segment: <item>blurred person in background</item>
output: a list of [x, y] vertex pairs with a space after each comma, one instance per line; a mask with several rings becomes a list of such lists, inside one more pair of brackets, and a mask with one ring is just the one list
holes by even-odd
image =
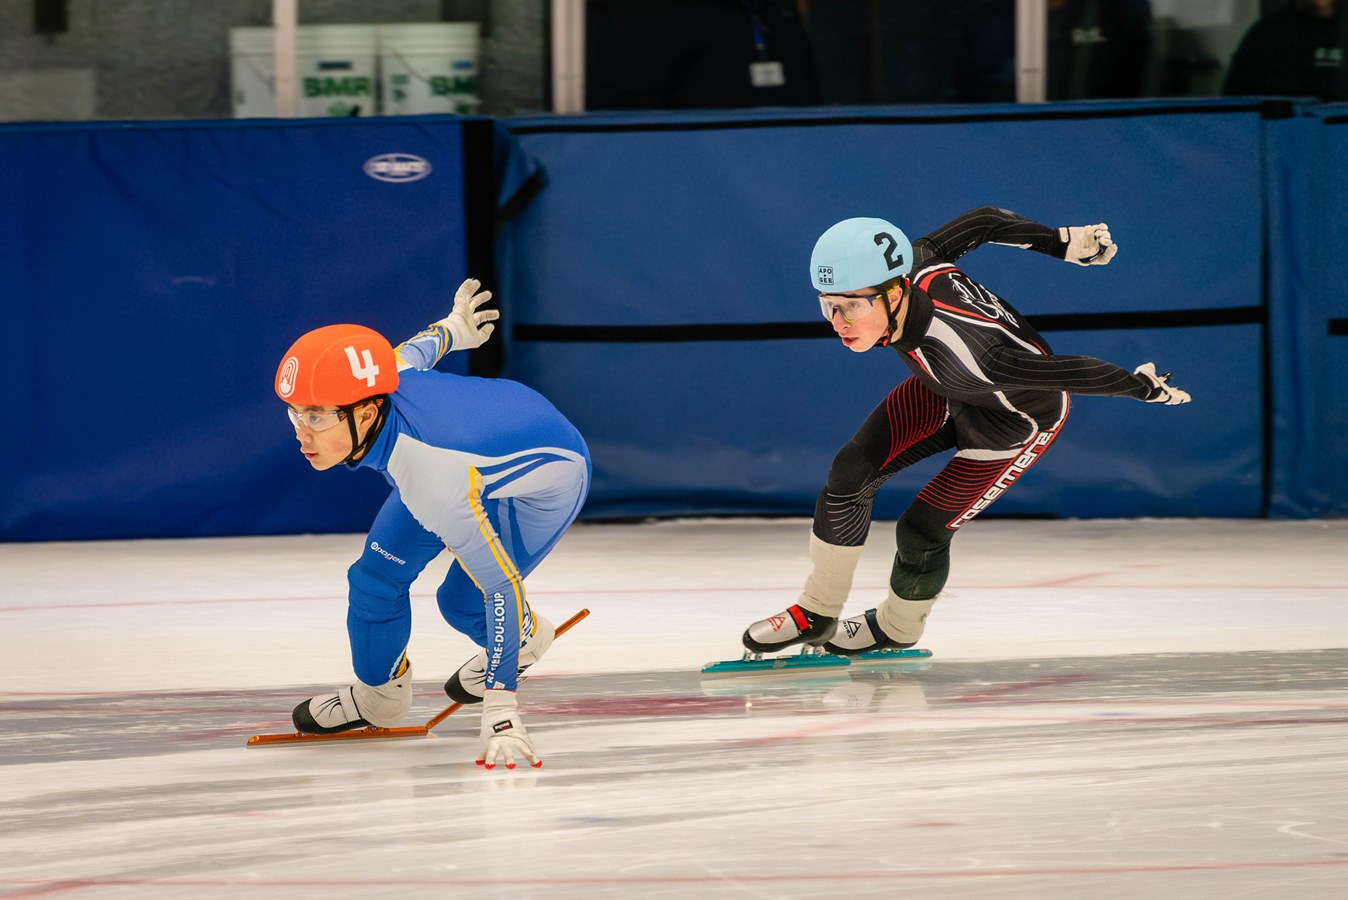
[[819, 102], [812, 47], [795, 0], [590, 0], [586, 7], [586, 108], [592, 110], [733, 108], [812, 105]]
[[[1147, 95], [1147, 76], [1152, 62], [1152, 14], [1149, 0], [1048, 0], [1046, 100], [1134, 98]], [[987, 0], [972, 9], [962, 40], [963, 48], [956, 77], [960, 99], [966, 102], [1011, 102], [1016, 100], [1015, 0]]]
[[1348, 22], [1344, 21], [1339, 0], [1290, 0], [1256, 21], [1244, 35], [1231, 61], [1223, 87], [1223, 94], [1230, 96], [1268, 96], [1313, 97], [1325, 101], [1348, 100], [1348, 73], [1344, 65], [1344, 55], [1348, 45]]

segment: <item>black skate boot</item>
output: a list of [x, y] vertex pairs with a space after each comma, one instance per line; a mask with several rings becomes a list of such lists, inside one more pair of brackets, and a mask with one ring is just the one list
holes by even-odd
[[832, 637], [837, 626], [837, 619], [808, 611], [795, 604], [782, 613], [751, 624], [741, 639], [748, 650], [755, 653], [776, 652], [797, 644], [819, 645]]
[[904, 643], [892, 640], [881, 629], [877, 620], [877, 609], [870, 609], [860, 616], [845, 619], [838, 623], [836, 631], [824, 645], [824, 649], [827, 653], [849, 656], [890, 649], [901, 650], [913, 647], [916, 643]]

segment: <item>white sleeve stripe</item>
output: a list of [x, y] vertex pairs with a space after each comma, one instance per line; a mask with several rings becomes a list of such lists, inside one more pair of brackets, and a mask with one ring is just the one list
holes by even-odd
[[[1039, 355], [1043, 355], [1043, 350], [1031, 343], [1019, 337], [1002, 323], [986, 320], [972, 316], [961, 316], [957, 319], [962, 323], [978, 327], [997, 331], [1006, 337], [1014, 341], [1023, 348]], [[936, 309], [933, 319], [941, 315], [950, 314]]]
[[1006, 450], [972, 449], [959, 449], [954, 456], [974, 460], [1000, 460], [1018, 457], [1023, 450], [1022, 446]]
[[958, 362], [962, 364], [967, 372], [986, 384], [993, 384], [992, 379], [987, 376], [965, 343], [949, 324], [934, 315], [928, 330], [928, 336], [942, 345]]

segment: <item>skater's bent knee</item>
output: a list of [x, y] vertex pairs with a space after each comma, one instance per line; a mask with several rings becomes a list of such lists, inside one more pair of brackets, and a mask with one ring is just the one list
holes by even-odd
[[896, 527], [896, 543], [900, 552], [918, 554], [937, 548], [948, 547], [955, 533], [945, 528], [943, 522], [932, 521], [931, 511], [926, 509], [917, 510], [909, 508], [898, 521]]
[[909, 566], [896, 565], [891, 575], [891, 588], [897, 596], [906, 601], [922, 601], [934, 599], [941, 593], [948, 576], [948, 567], [935, 571], [921, 571]]
[[954, 533], [933, 538], [921, 532], [906, 516], [898, 522], [896, 533], [897, 550], [891, 575], [891, 588], [897, 596], [906, 600], [928, 600], [937, 596], [943, 588], [949, 573], [949, 545]]
[[839, 450], [832, 463], [827, 480], [827, 488], [831, 493], [844, 495], [855, 493], [862, 490], [875, 479], [878, 471], [863, 449], [856, 441], [850, 441]]
[[409, 584], [390, 578], [378, 568], [359, 561], [348, 569], [349, 603], [351, 610], [375, 620], [390, 618], [403, 612], [409, 603]]

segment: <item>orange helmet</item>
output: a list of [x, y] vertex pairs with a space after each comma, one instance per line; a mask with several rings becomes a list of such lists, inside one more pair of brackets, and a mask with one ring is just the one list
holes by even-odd
[[285, 354], [275, 376], [275, 391], [281, 399], [292, 405], [303, 407], [349, 406], [374, 396], [392, 393], [397, 389], [399, 381], [396, 359], [392, 346], [382, 335], [363, 326], [348, 324], [335, 324], [313, 330], [300, 337]]

